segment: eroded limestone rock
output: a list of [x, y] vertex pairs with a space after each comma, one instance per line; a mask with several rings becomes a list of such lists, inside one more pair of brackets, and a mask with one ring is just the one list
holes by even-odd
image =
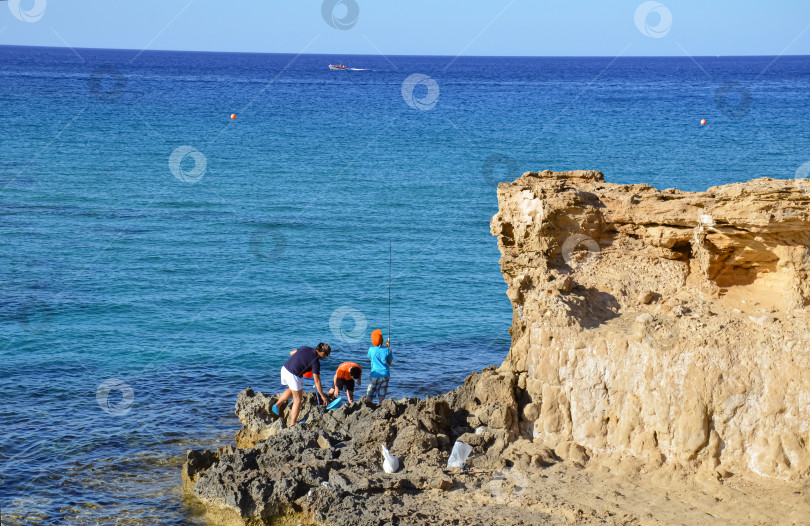
[[[526, 393], [532, 402], [521, 412], [518, 428], [551, 445], [575, 443], [598, 455], [638, 457], [653, 467], [666, 463], [681, 469], [712, 469], [734, 473], [750, 472], [789, 480], [810, 476], [810, 353], [807, 345], [809, 318], [803, 308], [810, 302], [810, 201], [801, 182], [763, 179], [717, 187], [697, 193], [606, 183], [599, 172], [538, 172], [498, 186], [500, 209], [490, 223], [502, 255], [500, 262], [513, 306], [512, 347], [502, 369], [527, 376]], [[571, 287], [556, 285], [565, 279]]]

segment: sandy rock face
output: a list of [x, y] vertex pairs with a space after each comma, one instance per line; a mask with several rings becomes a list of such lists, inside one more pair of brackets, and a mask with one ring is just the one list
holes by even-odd
[[[790, 480], [810, 476], [810, 316], [804, 311], [810, 300], [810, 201], [802, 182], [760, 179], [695, 193], [607, 183], [600, 172], [528, 172], [516, 181], [498, 186], [499, 211], [490, 224], [502, 255], [500, 263], [513, 307], [512, 348], [501, 370], [510, 372], [523, 384], [523, 398], [505, 406], [498, 425], [514, 428], [511, 438], [538, 439], [569, 454], [636, 458], [653, 468], [665, 465], [680, 469], [708, 469], [721, 476], [747, 472]], [[497, 411], [482, 412], [492, 419]]]

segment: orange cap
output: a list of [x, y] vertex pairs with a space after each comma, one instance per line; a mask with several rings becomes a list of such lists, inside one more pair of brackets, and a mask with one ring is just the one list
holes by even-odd
[[378, 330], [374, 330], [371, 334], [371, 339], [372, 345], [380, 347], [383, 343], [383, 338], [382, 333], [380, 329], [376, 329]]

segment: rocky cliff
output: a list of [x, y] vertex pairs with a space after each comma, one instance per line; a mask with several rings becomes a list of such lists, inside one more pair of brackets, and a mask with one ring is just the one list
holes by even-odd
[[640, 460], [649, 467], [713, 470], [719, 476], [748, 472], [789, 480], [810, 475], [810, 360], [807, 305], [810, 301], [810, 202], [804, 182], [764, 179], [712, 188], [698, 193], [605, 183], [601, 172], [527, 173], [513, 182], [498, 186], [499, 211], [490, 223], [502, 255], [500, 263], [513, 307], [512, 348], [502, 368], [526, 377], [525, 394], [531, 402], [521, 407], [519, 428], [524, 437], [537, 438], [550, 445], [574, 442], [596, 456]]

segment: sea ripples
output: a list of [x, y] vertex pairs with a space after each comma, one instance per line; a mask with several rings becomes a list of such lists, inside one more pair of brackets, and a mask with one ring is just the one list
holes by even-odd
[[[487, 158], [507, 159], [510, 170], [599, 169], [613, 182], [641, 182], [690, 190], [764, 175], [791, 178], [803, 162], [810, 121], [795, 118], [810, 106], [810, 65], [806, 58], [696, 59], [713, 78], [743, 83], [754, 99], [749, 116], [732, 120], [715, 107], [716, 86], [691, 59], [583, 59], [458, 58], [449, 69], [443, 57], [392, 57], [396, 70], [382, 57], [354, 57], [368, 71], [328, 72], [329, 57], [231, 54], [142, 53], [132, 65], [133, 51], [80, 50], [87, 63], [79, 63], [68, 49], [0, 48], [2, 91], [4, 138], [0, 174], [0, 492], [4, 524], [195, 524], [200, 511], [180, 494], [180, 468], [186, 449], [231, 444], [238, 425], [232, 413], [236, 394], [247, 386], [270, 393], [279, 390], [279, 369], [291, 348], [327, 340], [335, 350], [324, 366], [328, 372], [347, 359], [367, 366], [368, 332], [379, 327], [391, 337], [394, 360], [390, 397], [428, 396], [454, 389], [471, 371], [502, 362], [508, 350], [511, 310], [488, 221], [497, 210], [496, 175], [481, 177]], [[429, 111], [415, 111], [401, 98], [402, 81], [414, 72], [429, 76], [442, 92]], [[206, 158], [206, 174], [192, 185], [170, 171], [169, 156], [180, 147], [193, 148]], [[334, 312], [360, 312], [368, 327], [357, 343], [329, 330]], [[98, 97], [88, 79], [101, 65], [112, 77], [127, 77], [112, 101]], [[388, 322], [389, 245], [392, 249], [391, 327]], [[246, 107], [232, 122], [228, 115]]]

